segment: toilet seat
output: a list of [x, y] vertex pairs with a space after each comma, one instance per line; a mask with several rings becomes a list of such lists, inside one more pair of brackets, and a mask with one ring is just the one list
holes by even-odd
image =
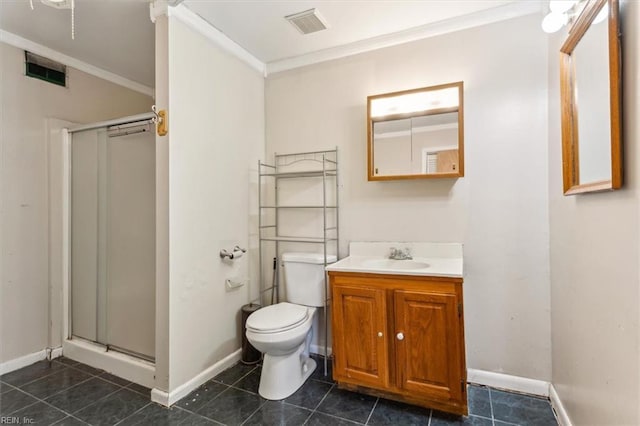
[[297, 327], [308, 319], [308, 308], [304, 306], [284, 302], [268, 306], [260, 309], [251, 314], [247, 320], [246, 325], [247, 330], [256, 333], [275, 333], [290, 330]]

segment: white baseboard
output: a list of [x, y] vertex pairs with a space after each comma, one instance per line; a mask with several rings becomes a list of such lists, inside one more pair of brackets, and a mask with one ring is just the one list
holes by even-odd
[[22, 368], [30, 365], [36, 362], [46, 359], [47, 355], [47, 351], [43, 349], [43, 350], [33, 353], [22, 356], [18, 358], [7, 361], [0, 364], [0, 375], [8, 373]]
[[[314, 354], [317, 354], [325, 356], [325, 350], [324, 345], [319, 345], [311, 344], [310, 347], [310, 352]], [[326, 356], [331, 356], [332, 352], [332, 348], [328, 346], [327, 351], [328, 355]]]
[[556, 414], [558, 422], [560, 426], [572, 426], [572, 423], [565, 408], [562, 403], [552, 383], [550, 386], [550, 400], [553, 408]]
[[61, 345], [60, 347], [54, 348], [51, 351], [51, 359], [55, 359], [61, 357], [63, 354], [63, 349]]
[[105, 347], [94, 343], [77, 338], [70, 339], [63, 341], [63, 351], [65, 356], [95, 368], [98, 368], [138, 384], [151, 388], [155, 385], [155, 366], [153, 363], [146, 361], [121, 353], [113, 351], [107, 351]]
[[534, 395], [549, 397], [549, 382], [505, 374], [473, 369], [467, 369], [467, 382], [472, 383], [489, 386], [496, 388], [502, 389]]
[[[36, 362], [41, 361], [47, 359], [48, 348], [41, 351], [25, 355], [21, 357], [1, 363], [0, 366], [0, 375], [8, 373], [22, 368], [30, 365]], [[51, 360], [62, 356], [62, 347], [51, 348]]]
[[184, 397], [200, 386], [237, 362], [241, 360], [241, 349], [237, 350], [203, 371], [188, 381], [179, 386], [175, 389], [169, 392], [164, 391], [156, 388], [152, 389], [151, 396], [152, 401], [165, 406], [170, 406]]

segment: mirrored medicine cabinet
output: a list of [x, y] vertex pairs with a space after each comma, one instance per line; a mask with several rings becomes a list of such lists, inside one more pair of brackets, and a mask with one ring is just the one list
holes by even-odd
[[368, 166], [368, 181], [407, 179], [453, 178], [464, 176], [463, 82], [456, 82], [434, 86], [369, 96], [367, 100]]
[[622, 185], [622, 136], [621, 113], [621, 60], [619, 14], [618, 0], [586, 0], [575, 5], [582, 8], [572, 25], [566, 40], [560, 50], [562, 122], [563, 189], [565, 195], [619, 189]]

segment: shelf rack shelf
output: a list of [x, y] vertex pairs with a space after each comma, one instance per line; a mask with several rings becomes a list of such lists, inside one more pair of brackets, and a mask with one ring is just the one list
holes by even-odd
[[293, 237], [280, 236], [276, 237], [264, 237], [260, 239], [263, 241], [290, 242], [305, 243], [321, 243], [333, 241], [337, 241], [337, 238], [327, 238], [325, 239], [321, 237]]
[[[275, 257], [279, 259], [282, 244], [294, 243], [317, 244], [322, 245], [325, 267], [330, 253], [338, 256], [339, 246], [338, 161], [338, 148], [331, 150], [305, 152], [289, 154], [274, 154], [274, 164], [258, 163], [259, 212], [258, 219], [259, 243], [259, 278], [261, 295], [270, 290], [274, 291], [276, 304], [279, 300], [278, 260], [275, 265], [274, 282], [269, 286], [265, 285], [264, 256], [267, 251], [264, 246], [268, 241], [275, 245]], [[321, 199], [314, 202], [296, 205], [278, 205], [281, 188], [280, 179], [300, 179], [311, 178], [322, 179]], [[315, 212], [320, 216], [322, 224], [321, 236], [299, 236], [281, 235], [281, 216], [284, 211], [295, 212], [295, 210], [306, 210]], [[323, 310], [324, 318], [324, 375], [328, 374], [328, 322], [327, 307]], [[272, 202], [268, 204], [264, 202], [263, 187], [267, 187], [267, 180], [274, 184], [273, 189]], [[327, 276], [325, 273], [325, 306], [329, 305], [330, 301]], [[265, 216], [271, 212], [272, 217], [270, 222], [265, 223]], [[333, 192], [329, 191], [329, 185], [335, 185]]]
[[315, 171], [288, 172], [272, 173], [262, 173], [261, 176], [266, 177], [289, 178], [317, 177], [328, 176], [336, 176], [338, 172], [334, 169], [335, 170]]
[[298, 206], [272, 206], [267, 205], [263, 206], [260, 206], [261, 209], [324, 209], [322, 208], [330, 209], [337, 208], [337, 206], [306, 206], [302, 205]]

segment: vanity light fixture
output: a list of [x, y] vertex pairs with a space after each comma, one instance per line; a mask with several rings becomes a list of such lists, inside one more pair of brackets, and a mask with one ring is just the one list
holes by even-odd
[[412, 93], [401, 96], [381, 98], [373, 100], [371, 104], [371, 117], [381, 117], [398, 114], [406, 114], [445, 108], [457, 107], [459, 104], [459, 94], [457, 86], [433, 91]]
[[551, 0], [549, 3], [549, 9], [550, 11], [544, 18], [541, 25], [544, 32], [549, 33], [553, 33], [559, 31], [564, 26], [570, 22], [571, 18], [577, 14], [578, 5], [584, 1], [577, 0]]
[[[587, 0], [551, 0], [549, 3], [549, 9], [550, 11], [544, 18], [541, 25], [544, 32], [549, 33], [553, 33], [558, 31], [564, 26], [571, 22], [580, 12]], [[593, 25], [599, 23], [605, 20], [608, 15], [608, 8], [604, 7], [598, 14], [593, 21]]]
[[559, 31], [562, 27], [568, 23], [568, 15], [565, 13], [560, 13], [550, 12], [543, 20], [541, 25], [544, 32], [549, 33], [553, 33]]

